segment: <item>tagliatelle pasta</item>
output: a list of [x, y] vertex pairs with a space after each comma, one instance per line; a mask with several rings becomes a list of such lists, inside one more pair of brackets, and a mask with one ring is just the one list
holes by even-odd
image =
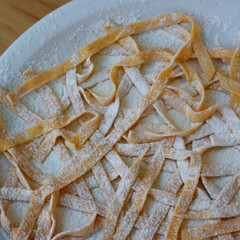
[[[168, 13], [126, 25], [120, 26], [109, 20], [104, 27], [106, 34], [84, 47], [67, 60], [44, 72], [38, 74], [30, 67], [23, 74], [25, 82], [9, 92], [0, 87], [0, 101], [30, 125], [25, 131], [7, 136], [8, 125], [3, 116], [0, 122], [0, 151], [12, 165], [0, 193], [1, 224], [4, 230], [11, 233], [11, 239], [49, 239], [87, 238], [96, 233], [103, 239], [154, 239], [156, 235], [163, 235], [166, 240], [183, 239], [204, 239], [216, 236], [220, 239], [232, 239], [240, 230], [240, 210], [238, 192], [240, 184], [239, 163], [225, 160], [211, 162], [211, 151], [226, 150], [239, 153], [240, 136], [239, 49], [206, 47], [200, 36], [199, 28], [195, 21], [187, 15], [179, 13]], [[182, 47], [142, 46], [135, 37], [138, 34], [159, 28], [183, 41]], [[36, 90], [46, 104], [50, 117], [44, 118], [26, 107], [20, 100]], [[84, 224], [79, 225], [59, 231], [59, 222], [63, 221], [59, 215], [59, 206], [66, 211], [71, 211], [71, 215], [86, 213]], [[8, 208], [12, 202], [28, 202], [28, 208], [20, 224], [15, 224], [8, 213]], [[214, 89], [229, 96], [231, 106], [227, 101], [209, 102], [208, 96]], [[103, 69], [97, 63], [116, 57], [113, 64]], [[45, 172], [52, 160], [55, 169], [54, 174]], [[222, 177], [224, 186], [220, 187], [217, 182]], [[207, 221], [190, 224], [195, 219]], [[61, 85], [61, 91], [53, 87]], [[61, 162], [61, 169], [55, 161]], [[227, 158], [227, 154], [217, 156]], [[213, 59], [219, 60], [217, 65]]]

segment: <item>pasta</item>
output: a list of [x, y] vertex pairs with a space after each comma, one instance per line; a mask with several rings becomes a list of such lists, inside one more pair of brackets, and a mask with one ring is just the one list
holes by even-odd
[[[127, 239], [135, 234], [136, 239], [153, 239], [156, 234], [164, 235], [164, 239], [204, 239], [217, 236], [221, 239], [233, 239], [233, 234], [240, 231], [239, 222], [240, 206], [237, 195], [239, 188], [239, 164], [232, 165], [231, 163], [210, 164], [204, 162], [204, 154], [214, 148], [229, 147], [239, 152], [240, 137], [239, 49], [206, 47], [201, 38], [198, 24], [187, 15], [179, 13], [169, 13], [121, 26], [109, 20], [104, 27], [106, 34], [81, 49], [67, 60], [44, 72], [37, 73], [31, 67], [24, 72], [25, 82], [9, 92], [0, 87], [0, 101], [31, 125], [24, 131], [9, 137], [3, 120], [0, 118], [0, 153], [5, 155], [12, 165], [0, 194], [1, 224], [4, 230], [11, 233], [11, 239], [69, 239], [67, 237], [86, 238], [102, 230], [101, 239]], [[135, 41], [134, 35], [160, 28], [185, 42], [181, 47], [156, 47], [142, 46]], [[86, 213], [88, 221], [83, 225], [57, 233], [58, 206]], [[44, 119], [26, 107], [20, 100], [35, 90], [41, 96], [49, 110], [50, 117]], [[45, 173], [32, 164], [32, 159], [40, 165], [45, 163], [52, 151], [63, 166], [60, 172], [54, 176]], [[12, 201], [29, 203], [27, 211], [19, 226], [14, 224], [7, 212]], [[207, 93], [209, 89], [228, 93], [231, 99], [231, 106], [224, 104], [207, 105]], [[109, 68], [96, 70], [95, 57], [110, 56], [121, 56], [120, 60]], [[179, 129], [171, 115], [170, 111], [177, 112], [189, 125], [184, 129]], [[60, 99], [48, 82], [53, 80], [62, 85], [64, 96]], [[158, 67], [148, 76], [142, 72], [142, 67], [152, 62], [159, 63]], [[221, 189], [212, 179], [226, 176], [232, 179]], [[186, 220], [202, 219], [207, 221], [194, 227], [184, 224]], [[135, 97], [131, 107], [123, 105], [135, 90]], [[98, 188], [104, 201], [97, 200], [92, 191]], [[226, 66], [215, 67], [214, 58], [229, 65], [229, 70]], [[146, 212], [148, 201], [154, 202], [154, 207]], [[202, 68], [197, 70], [192, 64], [192, 58]], [[164, 183], [165, 172], [172, 176]], [[106, 89], [105, 96], [99, 89], [99, 85]], [[181, 23], [191, 24], [191, 28], [187, 27]]]

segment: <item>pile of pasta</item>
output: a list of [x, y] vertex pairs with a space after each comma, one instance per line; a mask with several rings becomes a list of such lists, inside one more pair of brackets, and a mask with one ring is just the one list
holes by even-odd
[[[11, 239], [63, 239], [69, 237], [86, 238], [101, 230], [101, 239], [129, 239], [133, 231], [137, 230], [136, 239], [151, 239], [158, 235], [163, 235], [165, 239], [204, 239], [216, 236], [220, 239], [232, 239], [240, 233], [240, 202], [232, 201], [239, 189], [240, 177], [238, 169], [228, 164], [203, 164], [202, 155], [211, 148], [228, 147], [238, 147], [240, 139], [240, 49], [218, 48], [207, 48], [200, 37], [199, 27], [193, 19], [181, 13], [168, 13], [119, 27], [109, 20], [104, 27], [106, 34], [84, 47], [67, 60], [44, 72], [36, 73], [31, 67], [23, 73], [26, 81], [8, 93], [1, 87], [0, 92], [0, 101], [30, 124], [30, 128], [13, 136], [8, 136], [4, 123], [0, 122], [0, 152], [5, 155], [12, 165], [4, 184], [0, 190], [1, 224], [4, 230], [11, 233]], [[132, 35], [157, 28], [161, 28], [185, 42], [181, 48], [152, 47], [139, 46]], [[84, 226], [55, 234], [57, 205], [87, 213], [89, 221]], [[43, 119], [25, 106], [20, 100], [35, 90], [45, 101], [51, 114], [49, 118]], [[57, 177], [46, 174], [34, 166], [31, 159], [42, 164], [52, 150], [64, 166]], [[16, 226], [8, 216], [7, 211], [12, 201], [29, 201], [28, 209], [20, 225]], [[125, 56], [110, 68], [95, 72], [91, 57], [96, 54]], [[206, 108], [205, 93], [208, 89], [229, 93], [231, 98], [231, 105], [216, 104]], [[169, 118], [167, 113], [169, 109], [174, 109], [186, 117], [192, 123], [189, 129], [180, 131]], [[134, 86], [142, 97], [136, 105], [124, 113], [120, 108], [120, 104]], [[172, 173], [171, 178], [164, 189], [157, 189], [152, 186], [162, 171]], [[146, 79], [141, 72], [141, 66], [150, 62], [161, 62], [160, 67], [151, 74], [151, 78]], [[64, 98], [59, 99], [48, 84], [52, 79], [61, 82], [67, 93]], [[110, 82], [112, 91], [107, 96], [98, 94], [92, 87], [104, 81]], [[211, 179], [211, 177], [231, 176], [231, 180], [221, 190]], [[94, 198], [90, 191], [99, 186], [106, 203], [101, 203]], [[152, 123], [141, 120], [156, 113], [165, 123]], [[198, 219], [203, 220], [200, 225], [192, 227], [182, 224], [187, 219]], [[150, 214], [146, 213], [145, 206], [148, 197], [156, 202]], [[176, 79], [185, 79], [187, 83], [184, 88], [169, 85]], [[191, 58], [198, 62], [201, 68], [199, 73], [190, 63]], [[144, 163], [148, 167], [144, 175], [140, 178], [139, 171]], [[214, 59], [224, 62], [225, 66], [215, 68]], [[68, 126], [77, 121], [78, 129], [74, 130]], [[68, 107], [72, 107], [74, 114], [65, 114]], [[125, 157], [131, 157], [132, 161], [130, 165], [124, 161]], [[112, 166], [110, 170], [104, 167], [103, 160]], [[37, 183], [39, 187], [33, 189], [30, 180]], [[85, 69], [81, 74], [77, 70], [78, 65]]]

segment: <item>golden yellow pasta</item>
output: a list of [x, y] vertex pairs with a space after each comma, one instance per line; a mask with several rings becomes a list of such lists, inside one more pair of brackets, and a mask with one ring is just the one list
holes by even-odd
[[[109, 20], [104, 27], [106, 34], [85, 46], [70, 58], [46, 71], [37, 74], [30, 66], [23, 74], [26, 80], [23, 84], [8, 92], [0, 87], [0, 101], [24, 120], [32, 125], [24, 131], [8, 137], [3, 117], [0, 121], [0, 153], [5, 155], [12, 165], [4, 184], [0, 191], [0, 218], [3, 229], [11, 234], [11, 239], [65, 239], [69, 237], [86, 238], [102, 230], [101, 239], [126, 239], [134, 233], [137, 239], [153, 239], [156, 234], [164, 235], [166, 240], [183, 239], [204, 239], [217, 236], [221, 239], [233, 239], [232, 233], [240, 232], [240, 205], [237, 194], [240, 180], [239, 165], [234, 166], [229, 163], [212, 164], [204, 163], [202, 155], [211, 148], [230, 147], [239, 152], [240, 134], [240, 74], [240, 46], [236, 49], [206, 47], [201, 38], [198, 25], [191, 17], [180, 13], [169, 13], [121, 26]], [[142, 46], [135, 40], [135, 34], [160, 28], [185, 42], [180, 48], [160, 46], [156, 47]], [[57, 232], [59, 206], [87, 214], [85, 224], [62, 232]], [[51, 116], [45, 119], [39, 116], [26, 107], [20, 100], [35, 90], [44, 100]], [[29, 202], [28, 208], [20, 225], [15, 224], [8, 215], [8, 209], [12, 201], [22, 201]], [[32, 161], [36, 161], [39, 166], [47, 165], [52, 151], [62, 165], [61, 171], [53, 177], [34, 165]], [[224, 104], [209, 104], [207, 97], [210, 91], [215, 90], [230, 94], [231, 106]], [[95, 67], [95, 56], [104, 59], [103, 55], [121, 56], [121, 60], [107, 69], [100, 70]], [[48, 83], [53, 80], [62, 85], [64, 95], [61, 99]], [[221, 189], [214, 183], [213, 178], [227, 176], [232, 179]], [[153, 62], [160, 64], [149, 74], [145, 74], [142, 67]], [[207, 221], [191, 227], [184, 219], [203, 219]], [[180, 128], [174, 121], [179, 116], [187, 124], [188, 128]], [[96, 188], [101, 191], [102, 203], [93, 194]], [[225, 66], [214, 65], [213, 59], [224, 62]], [[166, 172], [170, 177], [163, 181]], [[153, 209], [148, 207], [154, 200]], [[127, 102], [130, 97], [131, 107]], [[201, 68], [196, 68], [197, 63]]]

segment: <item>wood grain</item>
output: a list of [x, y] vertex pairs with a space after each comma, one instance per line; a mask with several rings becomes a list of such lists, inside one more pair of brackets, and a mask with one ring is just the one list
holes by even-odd
[[52, 11], [71, 0], [0, 0], [0, 55], [23, 33], [30, 27], [39, 20]]

